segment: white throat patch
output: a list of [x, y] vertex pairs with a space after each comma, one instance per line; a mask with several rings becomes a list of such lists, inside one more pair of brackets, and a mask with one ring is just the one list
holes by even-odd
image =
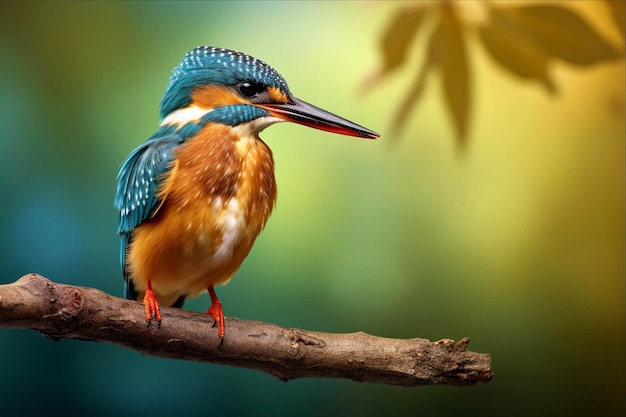
[[260, 117], [248, 122], [242, 123], [236, 126], [232, 127], [233, 131], [241, 137], [250, 137], [254, 138], [263, 130], [267, 127], [273, 124], [286, 121], [285, 120], [272, 116], [267, 116], [263, 117]]

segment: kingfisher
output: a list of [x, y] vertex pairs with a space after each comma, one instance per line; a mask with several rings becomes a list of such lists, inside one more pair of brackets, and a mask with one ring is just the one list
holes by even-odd
[[266, 63], [242, 52], [209, 46], [201, 46], [190, 50], [173, 70], [160, 104], [160, 124], [157, 131], [128, 155], [119, 169], [114, 206], [119, 211], [120, 259], [125, 283], [124, 298], [144, 302], [147, 325], [154, 319], [160, 327], [162, 318], [160, 305], [182, 307], [185, 300], [208, 290], [212, 305], [206, 312], [212, 319], [221, 340], [225, 333], [224, 312], [214, 286], [227, 283], [234, 275], [250, 251], [255, 240], [264, 227], [276, 203], [277, 192], [272, 151], [258, 135], [262, 130], [277, 122], [287, 121], [335, 133], [363, 138], [376, 139], [377, 133], [294, 97], [283, 77]]

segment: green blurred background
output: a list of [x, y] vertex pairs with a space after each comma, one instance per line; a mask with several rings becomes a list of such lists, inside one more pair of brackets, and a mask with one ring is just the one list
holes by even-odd
[[[295, 95], [382, 133], [379, 141], [364, 141], [283, 123], [261, 133], [276, 155], [279, 206], [234, 280], [218, 290], [227, 315], [314, 330], [340, 332], [362, 331], [386, 337], [471, 338], [470, 350], [491, 353], [495, 379], [479, 386], [402, 388], [338, 380], [310, 379], [282, 382], [256, 371], [147, 357], [112, 345], [65, 340], [55, 343], [30, 330], [0, 331], [0, 408], [2, 416], [59, 415], [228, 415], [375, 416], [379, 415], [554, 416], [617, 416], [625, 414], [624, 258], [624, 60], [583, 68], [558, 65], [550, 70], [563, 91], [549, 97], [538, 84], [519, 81], [495, 66], [483, 50], [470, 43], [474, 98], [469, 142], [465, 152], [459, 152], [436, 77], [429, 80], [424, 98], [399, 135], [390, 125], [415, 72], [409, 65], [366, 94], [361, 91], [363, 80], [379, 65], [381, 32], [400, 4], [392, 2], [106, 2], [4, 2], [0, 4], [0, 177], [1, 283], [8, 283], [31, 271], [56, 281], [96, 287], [121, 297], [123, 284], [118, 264], [117, 214], [112, 206], [117, 169], [126, 155], [156, 130], [159, 102], [171, 70], [189, 48], [204, 44], [242, 50], [271, 64], [287, 79]], [[211, 301], [204, 295], [186, 304], [189, 309], [204, 311]]]

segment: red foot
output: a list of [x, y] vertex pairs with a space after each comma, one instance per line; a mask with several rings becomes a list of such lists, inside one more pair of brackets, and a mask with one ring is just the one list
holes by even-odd
[[149, 326], [152, 319], [156, 319], [159, 328], [162, 319], [161, 315], [160, 308], [156, 295], [152, 289], [150, 280], [148, 280], [147, 287], [143, 301], [145, 308], [145, 314], [148, 326]]
[[207, 315], [211, 315], [214, 320], [216, 325], [218, 329], [218, 336], [220, 339], [224, 337], [225, 331], [224, 315], [222, 306], [214, 290], [213, 286], [208, 287], [208, 291], [212, 301], [212, 305], [206, 312]]

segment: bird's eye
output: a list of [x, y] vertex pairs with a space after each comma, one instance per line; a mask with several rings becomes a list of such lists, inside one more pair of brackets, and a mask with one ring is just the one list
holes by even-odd
[[243, 96], [251, 98], [252, 97], [256, 96], [259, 92], [264, 91], [265, 88], [262, 85], [249, 82], [243, 82], [239, 84], [239, 91]]

